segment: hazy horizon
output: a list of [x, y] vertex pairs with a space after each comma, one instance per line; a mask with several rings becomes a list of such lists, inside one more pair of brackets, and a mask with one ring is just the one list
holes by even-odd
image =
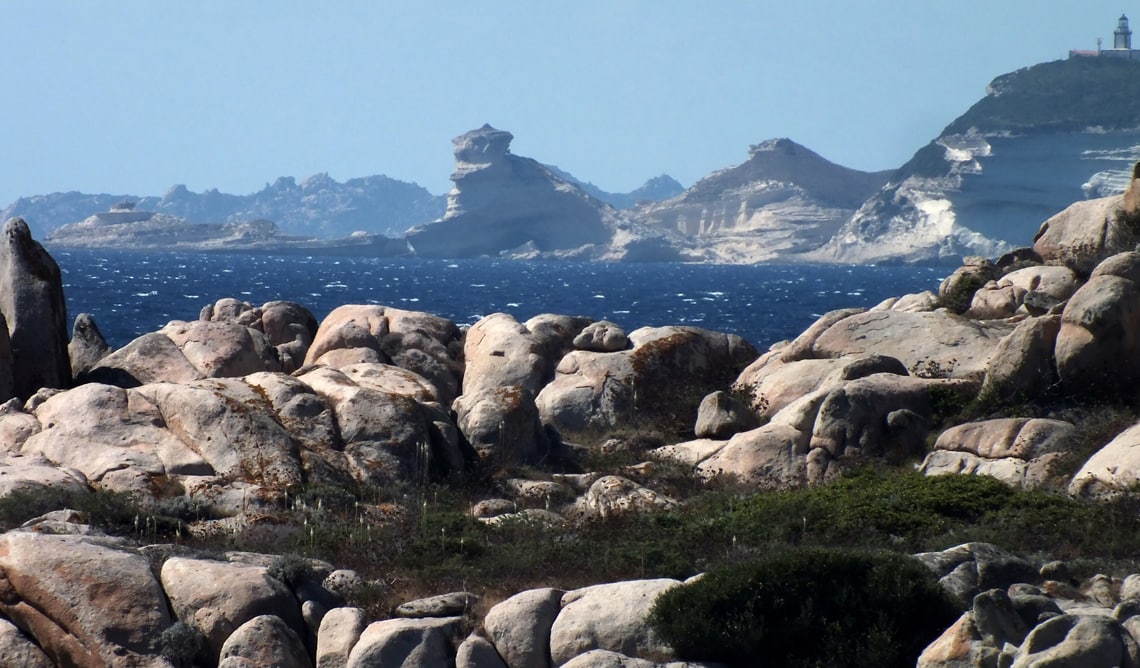
[[447, 192], [452, 168], [451, 138], [486, 122], [515, 134], [512, 151], [558, 167], [611, 192], [626, 192], [663, 173], [688, 186], [712, 172], [745, 161], [750, 144], [786, 136], [840, 165], [871, 171], [897, 168], [979, 98], [994, 76], [1065, 56], [1069, 48], [1094, 48], [1098, 35], [1110, 43], [1121, 3], [1010, 0], [1000, 6], [976, 0], [949, 5], [915, 5], [879, 0], [838, 6], [822, 1], [693, 4], [590, 0], [565, 6], [505, 0], [477, 5], [448, 1], [421, 6], [381, 3], [203, 2], [185, 5], [127, 0], [110, 5], [16, 0], [0, 8], [8, 30], [0, 110], [0, 207], [22, 197], [69, 190], [159, 196], [174, 184], [240, 194], [254, 193], [278, 177], [326, 173], [339, 181], [376, 174], [420, 184], [436, 195]]

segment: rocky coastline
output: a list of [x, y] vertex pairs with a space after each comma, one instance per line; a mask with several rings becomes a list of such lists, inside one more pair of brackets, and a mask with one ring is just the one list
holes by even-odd
[[[541, 315], [524, 322], [496, 313], [465, 329], [439, 316], [375, 305], [343, 305], [319, 322], [302, 304], [277, 301], [258, 306], [226, 298], [112, 351], [85, 313], [68, 325], [58, 267], [20, 218], [5, 223], [0, 257], [0, 491], [0, 664], [23, 666], [317, 666], [597, 667], [712, 666], [714, 657], [679, 654], [653, 623], [654, 605], [665, 593], [700, 584], [702, 567], [761, 557], [744, 534], [689, 562], [655, 551], [622, 552], [622, 542], [648, 526], [659, 535], [700, 510], [701, 490], [729, 490], [731, 508], [784, 494], [831, 489], [867, 468], [918, 470], [922, 481], [996, 479], [987, 495], [1025, 493], [1093, 509], [1136, 493], [1140, 414], [1134, 412], [1140, 363], [1140, 164], [1127, 194], [1077, 203], [1044, 222], [1032, 245], [994, 259], [970, 258], [933, 293], [902, 295], [870, 308], [828, 312], [796, 338], [760, 351], [740, 337], [692, 327], [646, 327], [632, 331], [577, 315]], [[916, 658], [918, 666], [1140, 666], [1140, 577], [1132, 570], [1088, 574], [1048, 553], [1014, 554], [1009, 546], [972, 541], [915, 554], [961, 615]], [[504, 543], [515, 552], [497, 567], [518, 574], [492, 585], [457, 574]], [[1120, 408], [1111, 425], [1092, 425], [1091, 399]], [[576, 576], [549, 572], [560, 554], [577, 555]], [[782, 519], [793, 536], [815, 530], [806, 514]], [[632, 564], [617, 581], [597, 579], [609, 561]], [[528, 576], [526, 549], [552, 549]], [[594, 543], [597, 527], [621, 529]], [[409, 563], [426, 579], [408, 582]], [[439, 513], [449, 495], [461, 500]]]

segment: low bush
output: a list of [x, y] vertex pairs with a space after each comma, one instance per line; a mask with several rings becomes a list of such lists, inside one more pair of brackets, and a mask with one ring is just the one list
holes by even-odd
[[749, 562], [712, 571], [696, 582], [669, 590], [658, 599], [651, 614], [652, 625], [683, 659], [724, 662], [731, 666], [779, 666], [791, 668], [824, 666], [873, 667], [913, 666], [921, 650], [957, 618], [957, 611], [928, 569], [914, 559], [893, 553], [824, 548], [802, 548], [773, 553]]

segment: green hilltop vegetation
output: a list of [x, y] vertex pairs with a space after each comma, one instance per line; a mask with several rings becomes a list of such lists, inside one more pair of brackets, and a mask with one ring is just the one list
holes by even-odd
[[1078, 57], [1039, 64], [997, 77], [988, 87], [988, 94], [943, 130], [943, 135], [963, 133], [973, 127], [984, 132], [1061, 131], [1080, 131], [1094, 126], [1109, 130], [1140, 127], [1140, 106], [1136, 102], [1140, 97], [1140, 62], [1108, 57]]

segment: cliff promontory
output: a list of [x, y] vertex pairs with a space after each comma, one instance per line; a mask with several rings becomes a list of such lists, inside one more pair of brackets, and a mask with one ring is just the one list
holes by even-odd
[[751, 146], [747, 162], [713, 173], [679, 195], [663, 201], [644, 203], [630, 212], [632, 218], [649, 226], [676, 231], [695, 243], [703, 261], [749, 263], [776, 259], [791, 260], [798, 254], [815, 249], [829, 240], [863, 202], [887, 182], [888, 172], [867, 173], [837, 165], [789, 139], [773, 139]]
[[618, 210], [586, 193], [583, 189], [533, 159], [512, 154], [509, 149], [513, 134], [485, 125], [453, 139], [456, 164], [445, 214], [437, 221], [409, 229], [405, 235], [413, 251], [422, 257], [455, 258], [484, 256], [555, 257], [581, 259], [672, 260], [680, 258], [676, 245], [663, 234], [650, 231], [628, 221]]
[[878, 193], [868, 199], [814, 258], [821, 261], [872, 262], [887, 260], [926, 261], [972, 255], [994, 256], [1033, 235], [1041, 221], [1077, 199], [1118, 194], [1127, 186], [1132, 163], [1140, 156], [1140, 109], [1133, 103], [1140, 91], [1140, 62], [1106, 57], [1071, 59], [1040, 64], [997, 77], [987, 88], [986, 95], [904, 165]]

